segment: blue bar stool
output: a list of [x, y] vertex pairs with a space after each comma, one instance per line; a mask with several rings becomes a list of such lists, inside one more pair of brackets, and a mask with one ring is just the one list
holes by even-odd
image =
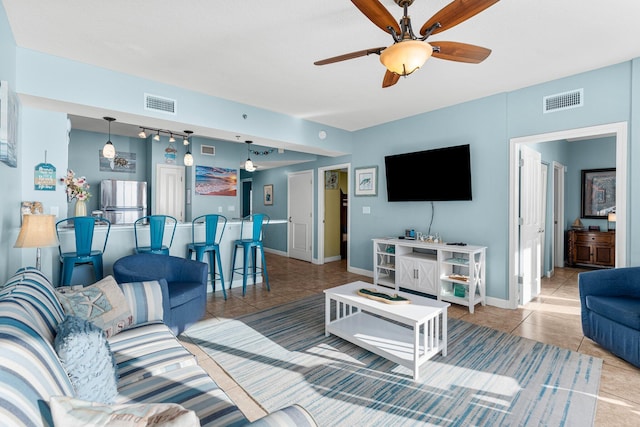
[[[207, 214], [195, 218], [192, 222], [192, 243], [187, 245], [187, 258], [190, 259], [195, 251], [197, 261], [203, 261], [206, 252], [209, 256], [208, 262], [209, 266], [209, 272], [214, 293], [216, 286], [216, 279], [219, 278], [225, 301], [227, 297], [224, 280], [223, 267], [221, 262], [219, 245], [223, 235], [226, 226], [227, 220], [225, 216], [214, 214]], [[205, 224], [205, 242], [196, 242], [195, 237], [195, 232], [196, 224]], [[218, 270], [220, 272], [216, 274], [216, 262]], [[221, 226], [220, 233], [217, 232]]]
[[65, 286], [70, 285], [75, 265], [92, 263], [95, 279], [97, 281], [103, 279], [103, 254], [106, 248], [110, 230], [111, 224], [107, 219], [100, 219], [99, 222], [107, 224], [107, 229], [102, 250], [92, 250], [93, 238], [94, 230], [97, 219], [92, 217], [72, 217], [60, 220], [56, 224], [56, 233], [60, 242], [60, 230], [73, 228], [75, 237], [75, 252], [63, 252], [61, 244], [58, 247], [62, 266], [60, 276], [60, 285]]
[[[235, 273], [243, 275], [243, 297], [246, 293], [246, 285], [250, 259], [252, 259], [251, 267], [254, 285], [256, 282], [256, 275], [258, 271], [262, 272], [268, 292], [270, 289], [262, 240], [262, 231], [263, 225], [267, 225], [270, 219], [268, 215], [264, 214], [254, 214], [243, 218], [240, 233], [241, 238], [234, 241], [234, 253], [233, 255], [230, 290], [233, 282], [233, 277]], [[243, 266], [236, 268], [236, 258], [237, 250], [242, 248], [243, 252]], [[252, 238], [242, 238], [246, 223], [252, 226]], [[259, 249], [261, 253], [262, 266], [257, 268], [256, 261], [256, 251]]]
[[[174, 238], [177, 222], [176, 218], [166, 215], [152, 215], [139, 218], [134, 223], [134, 231], [136, 246], [135, 253], [147, 253], [169, 255], [169, 251]], [[138, 236], [138, 227], [146, 227], [147, 222], [149, 226], [149, 246], [140, 246]], [[171, 238], [167, 246], [164, 243], [164, 235], [166, 225], [172, 226]]]

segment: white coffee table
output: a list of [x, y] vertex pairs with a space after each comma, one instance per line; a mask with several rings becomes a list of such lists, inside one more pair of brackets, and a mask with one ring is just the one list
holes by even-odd
[[[362, 288], [375, 288], [372, 284], [359, 281], [325, 290], [325, 336], [333, 334], [380, 356], [413, 370], [413, 379], [418, 381], [420, 365], [441, 352], [443, 356], [447, 356], [447, 311], [448, 303], [414, 295], [404, 292], [396, 292], [401, 296], [410, 299], [412, 304], [389, 304], [358, 296], [357, 291]], [[387, 293], [393, 290], [378, 289], [378, 291]], [[332, 311], [331, 301], [336, 301]]]

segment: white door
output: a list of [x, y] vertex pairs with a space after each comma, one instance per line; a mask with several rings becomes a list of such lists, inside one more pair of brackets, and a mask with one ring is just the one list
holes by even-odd
[[554, 190], [554, 212], [553, 233], [554, 248], [553, 267], [557, 266], [561, 268], [564, 267], [564, 198], [564, 166], [557, 162], [553, 162], [554, 178], [554, 182], [553, 186]]
[[301, 172], [288, 174], [288, 198], [289, 222], [288, 253], [290, 257], [310, 262], [312, 259], [312, 254], [313, 212], [313, 172], [311, 170]]
[[181, 166], [164, 164], [158, 164], [156, 172], [156, 187], [154, 192], [156, 200], [154, 214], [160, 214], [169, 215], [174, 217], [179, 221], [184, 222], [185, 171], [185, 167]]
[[544, 164], [541, 164], [541, 191], [540, 198], [541, 196], [540, 206], [541, 214], [540, 212], [541, 225], [541, 229], [540, 240], [541, 244], [540, 267], [539, 277], [545, 277], [545, 269], [544, 271], [546, 255], [545, 251], [546, 233], [546, 221], [547, 199], [547, 189], [548, 169], [548, 165]]
[[522, 280], [520, 291], [520, 304], [525, 304], [540, 293], [540, 285], [541, 241], [540, 237], [542, 230], [541, 205], [541, 154], [523, 145], [520, 149], [521, 160], [520, 175], [520, 273]]

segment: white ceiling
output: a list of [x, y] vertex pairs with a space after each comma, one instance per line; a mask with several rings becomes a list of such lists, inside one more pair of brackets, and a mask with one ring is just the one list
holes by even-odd
[[[391, 38], [372, 23], [348, 0], [304, 1], [300, 0], [186, 1], [164, 0], [2, 0], [18, 46], [79, 61], [348, 130], [356, 130], [474, 99], [519, 88], [640, 57], [640, 2], [632, 0], [503, 0], [471, 19], [430, 39], [458, 41], [492, 48], [492, 55], [480, 65], [465, 64], [432, 58], [419, 70], [391, 88], [381, 89], [384, 69], [375, 55], [320, 67], [313, 65], [314, 61], [354, 51], [392, 44]], [[432, 15], [451, 0], [416, 0], [409, 10], [416, 30]], [[380, 1], [399, 19], [403, 11], [391, 0]]]

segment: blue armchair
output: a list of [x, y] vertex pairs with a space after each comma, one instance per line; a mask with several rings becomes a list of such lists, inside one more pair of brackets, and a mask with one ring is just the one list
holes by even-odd
[[206, 311], [207, 289], [207, 264], [197, 261], [172, 256], [155, 254], [136, 254], [121, 258], [114, 263], [113, 267], [114, 277], [118, 283], [136, 282], [163, 279], [167, 280], [170, 305], [170, 313], [167, 323], [174, 333], [178, 335], [203, 317]]
[[578, 278], [581, 306], [581, 314], [582, 326], [584, 335], [621, 358], [640, 368], [640, 267], [627, 267], [608, 270], [600, 270], [580, 273]]

